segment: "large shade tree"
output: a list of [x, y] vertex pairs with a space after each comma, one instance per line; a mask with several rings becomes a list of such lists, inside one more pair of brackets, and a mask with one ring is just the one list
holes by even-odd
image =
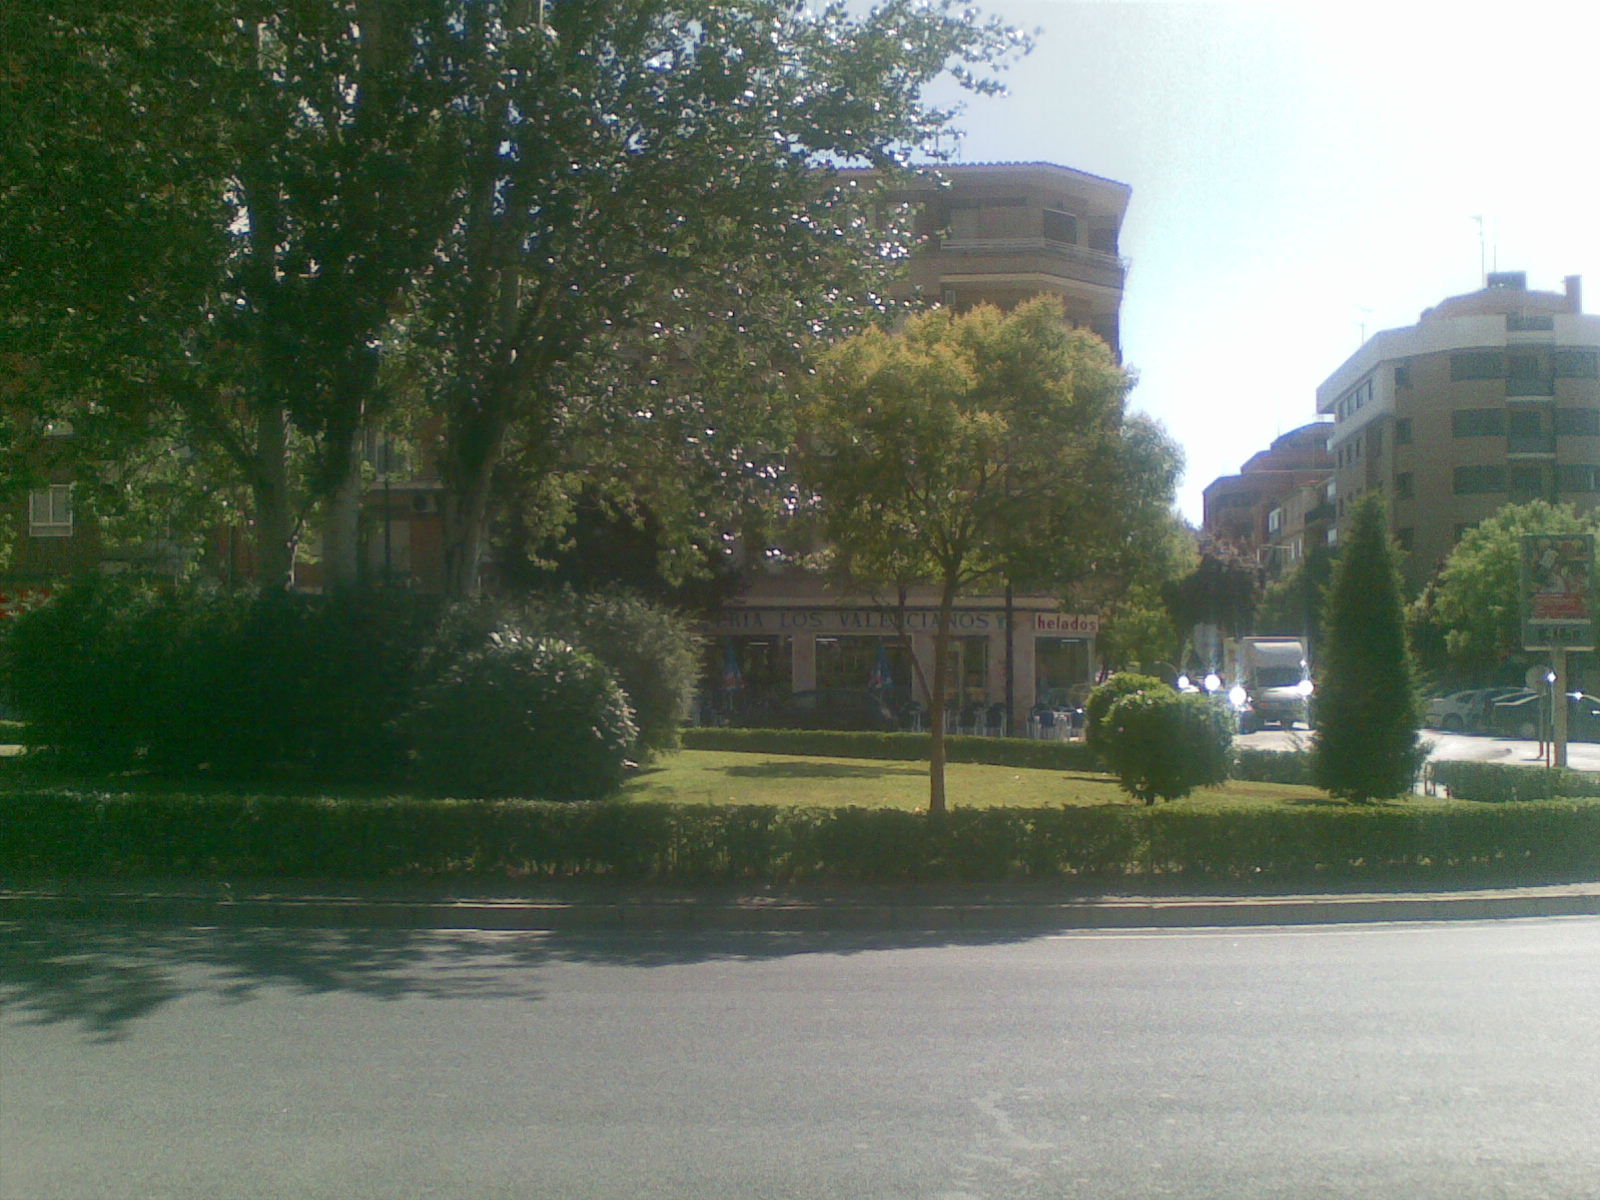
[[721, 464], [746, 461], [756, 441], [780, 442], [723, 388], [679, 389], [673, 405], [639, 405], [607, 381], [606, 345], [646, 340], [658, 322], [714, 330], [680, 366], [680, 377], [755, 345], [797, 345], [838, 316], [881, 307], [873, 285], [905, 249], [897, 230], [866, 219], [871, 180], [840, 172], [841, 162], [893, 170], [948, 132], [951, 114], [923, 102], [923, 87], [948, 71], [973, 89], [994, 86], [980, 75], [1027, 41], [952, 4], [890, 0], [870, 10], [808, 9], [778, 0], [230, 0], [67, 1], [5, 8], [6, 181], [0, 189], [0, 313], [26, 337], [42, 394], [82, 398], [75, 426], [102, 462], [156, 429], [214, 453], [249, 499], [264, 574], [286, 580], [304, 522], [316, 511], [326, 518], [325, 564], [335, 583], [353, 580], [361, 443], [395, 405], [391, 352], [409, 346], [414, 397], [443, 426], [450, 583], [460, 593], [476, 589], [495, 471], [511, 448], [539, 471], [565, 462], [563, 439], [619, 420], [659, 444], [695, 427]]
[[1466, 679], [1487, 679], [1522, 649], [1519, 613], [1519, 578], [1523, 537], [1537, 534], [1600, 533], [1600, 513], [1579, 513], [1572, 506], [1535, 501], [1505, 506], [1467, 531], [1451, 552], [1439, 574], [1412, 609], [1413, 620], [1434, 642], [1441, 633], [1448, 660], [1440, 665]]
[[1125, 503], [1137, 484], [1127, 476], [1143, 460], [1128, 449], [1156, 443], [1129, 437], [1124, 406], [1129, 377], [1095, 335], [1067, 326], [1060, 301], [1042, 296], [1007, 313], [986, 305], [961, 315], [939, 308], [909, 319], [897, 333], [870, 330], [836, 347], [824, 359], [814, 381], [798, 463], [800, 476], [814, 496], [822, 531], [849, 572], [868, 584], [924, 582], [936, 588], [938, 600], [931, 692], [930, 810], [945, 811], [945, 709], [952, 610], [961, 591], [1016, 575], [1063, 586], [1112, 558], [1131, 533], [1127, 517], [1163, 507]]

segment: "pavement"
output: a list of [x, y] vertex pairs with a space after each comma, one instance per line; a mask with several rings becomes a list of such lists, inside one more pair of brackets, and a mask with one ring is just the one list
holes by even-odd
[[1497, 888], [1304, 893], [1224, 892], [1197, 895], [1088, 893], [1044, 885], [702, 888], [696, 889], [581, 885], [510, 888], [329, 881], [177, 879], [173, 878], [0, 882], [0, 921], [85, 919], [206, 926], [443, 929], [660, 933], [681, 932], [1047, 932], [1082, 929], [1172, 928], [1458, 920], [1600, 915], [1600, 881]]

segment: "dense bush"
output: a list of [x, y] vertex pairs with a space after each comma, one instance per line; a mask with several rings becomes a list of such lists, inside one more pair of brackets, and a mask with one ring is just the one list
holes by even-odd
[[553, 635], [585, 649], [610, 670], [628, 697], [638, 732], [633, 754], [641, 758], [676, 749], [680, 743], [680, 729], [691, 708], [700, 670], [698, 639], [686, 619], [633, 595], [621, 593], [577, 594], [567, 591], [531, 604], [521, 624], [527, 631]]
[[1552, 769], [1503, 763], [1458, 761], [1437, 761], [1428, 766], [1431, 782], [1455, 798], [1486, 802], [1523, 801], [1567, 797], [1600, 797], [1600, 774], [1566, 769]]
[[1231, 779], [1299, 785], [1312, 785], [1313, 767], [1309, 751], [1277, 751], [1253, 749], [1234, 746], [1229, 774]]
[[1219, 784], [1227, 780], [1233, 731], [1229, 713], [1205, 697], [1193, 694], [1180, 695], [1164, 687], [1133, 692], [1117, 699], [1100, 719], [1100, 753], [1126, 790], [1149, 805], [1159, 799], [1177, 799], [1189, 794], [1196, 787]]
[[405, 723], [414, 750], [416, 778], [427, 788], [445, 794], [488, 797], [521, 796], [557, 800], [586, 800], [606, 796], [620, 784], [637, 734], [625, 696], [609, 672], [591, 656], [560, 640], [530, 636], [514, 628], [492, 633], [483, 644], [460, 655], [443, 675], [423, 686]]
[[1131, 672], [1118, 672], [1099, 685], [1092, 689], [1085, 703], [1085, 742], [1104, 759], [1102, 737], [1105, 717], [1113, 705], [1122, 697], [1143, 691], [1162, 693], [1173, 693], [1173, 689], [1158, 678]]
[[[850, 732], [709, 727], [694, 727], [683, 730], [682, 740], [685, 749], [910, 761], [927, 761], [930, 749], [929, 733]], [[1082, 742], [952, 735], [946, 738], [947, 761], [1070, 771], [1098, 771], [1104, 769], [1091, 750]]]
[[2, 668], [19, 714], [30, 723], [34, 741], [71, 761], [112, 771], [136, 766], [186, 774], [199, 769], [234, 777], [282, 773], [379, 780], [396, 777], [406, 757], [392, 720], [416, 683], [420, 649], [436, 619], [435, 603], [395, 593], [324, 597], [276, 592], [233, 594], [90, 576], [15, 621]]
[[515, 800], [328, 799], [303, 797], [101, 795], [14, 791], [0, 794], [0, 872], [12, 879], [50, 874], [105, 875], [155, 873], [361, 878], [467, 875], [522, 879], [639, 880], [685, 884], [724, 881], [979, 881], [1079, 879], [1110, 887], [1187, 880], [1253, 881], [1292, 885], [1370, 881], [1544, 881], [1600, 877], [1600, 802], [1568, 800], [1513, 805], [1407, 805], [1203, 808], [1117, 805], [1077, 808], [954, 809], [939, 821], [922, 812], [861, 808], [677, 805], [613, 802], [581, 805]]

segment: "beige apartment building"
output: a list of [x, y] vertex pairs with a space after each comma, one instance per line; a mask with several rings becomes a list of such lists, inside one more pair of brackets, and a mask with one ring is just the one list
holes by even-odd
[[1354, 501], [1367, 491], [1382, 490], [1389, 502], [1393, 535], [1407, 553], [1404, 569], [1408, 587], [1419, 590], [1437, 570], [1464, 531], [1508, 503], [1544, 499], [1588, 510], [1600, 503], [1600, 317], [1583, 313], [1580, 278], [1568, 277], [1562, 292], [1529, 291], [1522, 271], [1490, 274], [1483, 290], [1448, 299], [1422, 313], [1417, 325], [1376, 333], [1317, 389], [1317, 411], [1334, 419], [1327, 446], [1333, 459], [1334, 519], [1346, 521]]
[[[1321, 503], [1302, 494], [1321, 496], [1333, 469], [1327, 443], [1333, 425], [1318, 420], [1278, 436], [1268, 448], [1250, 457], [1238, 474], [1219, 477], [1204, 489], [1203, 532], [1238, 552], [1255, 557], [1261, 565], [1273, 573], [1304, 555], [1303, 532], [1299, 544], [1285, 542], [1285, 507], [1304, 526], [1305, 516]], [[1281, 552], [1287, 543], [1297, 545], [1294, 560]]]
[[[902, 296], [916, 296], [961, 309], [985, 302], [1006, 308], [1043, 293], [1061, 297], [1070, 320], [1095, 332], [1120, 355], [1119, 318], [1126, 263], [1118, 256], [1119, 233], [1130, 195], [1129, 186], [1059, 165], [1038, 162], [947, 165], [904, 190], [899, 197], [917, 207], [914, 226], [920, 238], [900, 287]], [[742, 693], [833, 688], [862, 689], [884, 675], [896, 700], [926, 704], [926, 695], [896, 635], [897, 598], [891, 595], [841, 595], [816, 576], [793, 568], [757, 569], [746, 592], [707, 622], [707, 677], [736, 679]], [[967, 595], [959, 600], [951, 689], [964, 709], [987, 709], [1011, 699], [1018, 728], [1035, 702], [1093, 679], [1098, 615], [1064, 610], [1057, 596], [1027, 596]], [[907, 598], [911, 651], [931, 675], [935, 595], [922, 589]]]

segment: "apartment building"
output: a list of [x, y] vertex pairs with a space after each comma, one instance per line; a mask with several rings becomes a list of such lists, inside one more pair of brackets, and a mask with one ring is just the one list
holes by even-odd
[[961, 310], [986, 302], [1007, 309], [1042, 293], [1061, 298], [1069, 320], [1098, 334], [1120, 358], [1120, 311], [1127, 266], [1119, 251], [1120, 230], [1131, 194], [1129, 185], [1043, 161], [944, 165], [898, 194], [898, 198], [916, 207], [914, 230], [920, 240], [899, 291]]
[[[1117, 248], [1131, 189], [1126, 185], [1054, 163], [949, 164], [909, 186], [897, 198], [916, 207], [914, 228], [919, 237], [898, 293], [963, 309], [987, 302], [1006, 309], [1042, 293], [1060, 297], [1069, 320], [1096, 333], [1120, 356], [1120, 311], [1126, 265]], [[895, 634], [895, 596], [841, 595], [822, 578], [790, 568], [754, 571], [748, 589], [708, 622], [707, 678], [735, 680], [742, 693], [837, 687], [859, 689], [884, 678], [898, 700], [927, 701]], [[1094, 677], [1098, 614], [1065, 611], [1056, 595], [968, 595], [959, 598], [951, 679], [961, 705], [989, 707], [1011, 698], [1018, 726], [1036, 700], [1059, 695]], [[907, 599], [911, 649], [930, 675], [936, 594], [919, 588]]]
[[1275, 438], [1268, 448], [1250, 457], [1238, 474], [1219, 477], [1205, 488], [1202, 530], [1216, 541], [1227, 543], [1238, 552], [1253, 556], [1272, 573], [1292, 563], [1282, 549], [1294, 543], [1284, 524], [1285, 510], [1297, 523], [1299, 542], [1296, 558], [1303, 557], [1306, 515], [1314, 518], [1334, 466], [1327, 447], [1332, 425], [1320, 420], [1297, 428]]
[[1407, 554], [1404, 569], [1408, 586], [1419, 590], [1437, 570], [1464, 531], [1508, 503], [1542, 499], [1592, 510], [1600, 500], [1600, 317], [1583, 313], [1580, 278], [1568, 276], [1560, 293], [1529, 290], [1524, 272], [1490, 273], [1482, 290], [1448, 299], [1422, 313], [1416, 325], [1376, 333], [1317, 389], [1317, 412], [1334, 419], [1327, 446], [1333, 461], [1334, 519], [1345, 521], [1359, 495], [1376, 488], [1387, 495], [1394, 537]]

